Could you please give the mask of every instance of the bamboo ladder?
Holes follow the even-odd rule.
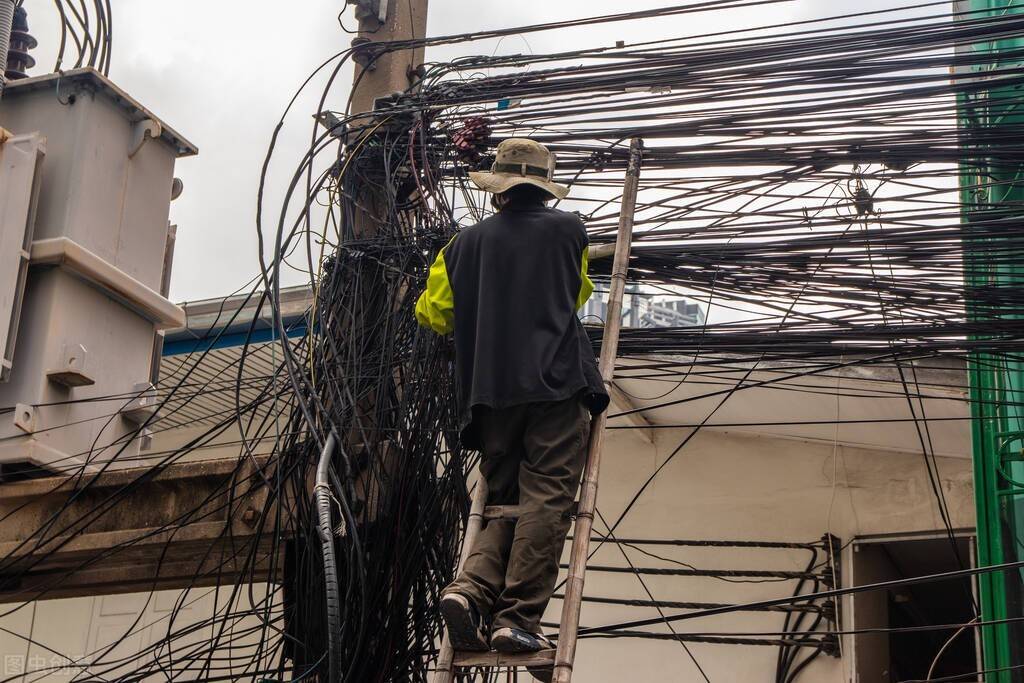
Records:
[[[494,652],[455,652],[444,634],[432,683],[453,683],[456,668],[475,667],[553,667],[553,683],[570,683],[574,663],[585,574],[595,511],[601,458],[607,415],[606,411],[593,420],[574,531],[556,649],[524,654],[505,654]],[[621,327],[621,312],[629,261],[643,145],[641,138],[632,138],[630,147],[615,247],[606,320],[604,329],[599,368],[605,387],[611,386]],[[459,566],[460,572],[468,557],[485,520],[518,518],[518,506],[486,506],[488,488],[482,476],[477,483],[467,524]]]

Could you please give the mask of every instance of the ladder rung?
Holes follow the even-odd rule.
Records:
[[[537,652],[514,654],[500,653],[495,651],[485,652],[455,651],[454,656],[454,665],[460,666],[516,667],[554,665],[555,649],[546,649]]]
[[[485,506],[483,514],[484,519],[491,520],[501,519],[514,520],[520,517],[522,508],[518,505],[494,505],[494,506]],[[570,509],[570,516],[575,517],[578,513],[579,501],[574,501]]]
[[[518,519],[521,513],[521,508],[517,505],[496,505],[494,506],[486,506],[484,509],[484,519],[490,520],[503,519],[511,520]]]

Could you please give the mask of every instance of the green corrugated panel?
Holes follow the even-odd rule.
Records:
[[[979,565],[988,565],[1020,560],[1024,555],[1019,531],[1024,524],[1024,462],[1020,461],[1024,442],[1024,418],[1020,405],[1024,400],[1024,364],[1005,354],[976,354],[970,358],[969,372],[973,419],[972,423]],[[961,196],[965,209],[965,223],[981,220],[1004,220],[1011,215],[1019,221],[1020,209],[1011,207],[1024,201],[1024,168],[1000,168],[984,161],[986,151],[978,148],[973,155],[983,163],[962,166]],[[967,236],[964,245],[969,317],[982,320],[995,315],[1016,317],[1017,313],[983,310],[976,295],[980,288],[1005,287],[1024,288],[1024,270],[993,257],[994,241],[972,240]],[[960,124],[968,135],[972,128],[1024,124],[1024,115],[1017,101],[1023,93],[1018,86],[998,86],[995,82],[990,89],[960,96]],[[1023,665],[1022,648],[1024,641],[1018,625],[1003,624],[981,628],[985,668],[993,672],[986,676],[987,683],[1008,683],[1024,680],[1024,671],[1012,668]],[[1022,576],[1020,572],[979,575],[979,589],[983,620],[991,621],[1024,616],[1021,603]],[[994,42],[974,44],[972,48],[986,57],[972,70],[981,73],[1023,65],[1019,58],[1009,62],[1000,58],[1002,52],[1024,48],[1024,39],[1016,37]],[[1022,0],[971,0],[957,3],[958,9],[981,10],[987,16],[1024,13]],[[965,134],[965,147],[971,143]]]

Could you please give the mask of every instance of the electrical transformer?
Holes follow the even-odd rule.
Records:
[[[176,158],[197,153],[197,149],[96,70],[80,69],[10,82],[0,102],[0,128],[6,130],[0,156],[0,354],[0,480],[41,474],[138,466],[140,444],[157,403],[151,380],[156,331],[184,325],[184,312],[165,298],[161,288],[168,259],[168,218]]]

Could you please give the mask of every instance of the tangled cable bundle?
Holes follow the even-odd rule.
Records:
[[[621,352],[643,358],[647,369],[622,368],[621,377],[640,377],[654,365],[659,377],[695,377],[705,369],[745,363],[746,376],[722,396],[720,406],[766,361],[788,362],[787,380],[859,365],[895,368],[903,378],[893,390],[921,397],[909,376],[929,358],[1017,352],[1022,334],[1019,290],[990,282],[968,290],[963,281],[1020,263],[1019,209],[1012,201],[988,202],[979,192],[992,185],[991,173],[1013,173],[1022,164],[1019,124],[1009,120],[996,130],[980,125],[996,88],[1024,83],[1016,68],[991,67],[992,53],[959,49],[1021,32],[1024,16],[966,14],[953,21],[937,3],[922,3],[905,12],[878,12],[769,28],[773,36],[728,33],[550,55],[475,57],[428,65],[421,87],[393,100],[368,123],[360,111],[345,120],[348,146],[333,166],[351,174],[391,157],[362,180],[390,188],[385,223],[416,225],[395,240],[419,240],[423,269],[456,222],[477,220],[487,212],[486,197],[467,186],[467,171],[490,165],[489,143],[515,134],[547,143],[559,156],[559,181],[570,184],[593,243],[612,241],[628,138],[642,137],[646,143],[630,273],[635,282],[670,292],[682,291],[730,313],[703,327],[625,330]],[[825,647],[787,621],[776,679],[791,682]],[[953,535],[926,433],[920,438],[941,516]],[[353,215],[361,194],[355,189],[339,191],[341,215]],[[587,635],[644,637],[622,625],[589,628]],[[965,239],[979,246],[977,261],[963,261]],[[1013,107],[1018,97],[1001,91],[998,107]],[[718,3],[723,16],[745,3]],[[986,82],[969,76],[977,68],[988,69]],[[970,208],[956,190],[963,176]],[[448,36],[428,44],[460,42],[466,37]],[[650,353],[675,354],[674,359],[651,359]],[[599,276],[609,264],[596,261],[592,266]],[[390,49],[405,49],[419,43],[391,43]],[[608,526],[613,531],[634,505]],[[395,304],[381,301],[379,311],[393,310]],[[602,19],[637,18],[637,13]],[[703,11],[692,5],[675,11]]]
[[[93,67],[105,75],[109,75],[112,53],[113,16],[110,0],[55,0],[54,5],[59,16],[60,32],[56,61],[53,71],[59,71],[82,67]],[[24,5],[24,0],[19,0],[18,6]]]
[[[143,482],[237,428],[239,461],[220,492],[229,507],[254,487],[268,493],[257,516],[265,532],[211,563],[220,607],[199,625],[179,623],[177,606],[153,644],[136,660],[95,652],[74,680],[142,680],[149,675],[197,674],[204,680],[253,679],[426,682],[439,641],[438,592],[453,576],[476,458],[458,444],[451,344],[417,328],[412,310],[431,261],[458,229],[487,215],[487,197],[467,184],[468,171],[489,166],[493,142],[512,136],[531,136],[558,153],[558,181],[573,188],[562,208],[581,213],[593,244],[613,242],[630,137],[646,141],[629,278],[649,291],[688,295],[708,308],[710,323],[696,327],[624,329],[617,377],[697,382],[730,379],[686,399],[667,395],[650,409],[714,397],[716,407],[684,436],[616,518],[607,519],[596,545],[627,542],[614,535],[654,480],[735,392],[767,383],[827,376],[859,366],[892,369],[885,392],[924,404],[916,370],[946,357],[995,364],[1019,355],[1024,334],[1024,292],[1000,279],[1024,260],[1019,204],[1005,196],[1024,161],[1024,121],[1008,115],[993,127],[990,115],[1020,105],[1022,54],[1004,49],[995,60],[992,43],[1024,32],[1024,14],[948,13],[948,3],[932,1],[820,19],[549,54],[472,56],[427,65],[422,81],[374,112],[325,111],[350,50],[326,60],[302,88],[323,87],[308,145],[293,165],[276,145],[284,126],[311,113],[286,111],[272,137],[262,175],[256,219],[262,269],[247,300],[274,319],[274,344],[245,344],[238,360],[213,375],[202,370],[211,350],[188,355],[161,389],[162,408],[144,428],[161,431],[193,418],[194,401],[213,392],[235,397],[232,412],[203,418],[210,429],[139,474]],[[843,633],[825,605],[850,590],[828,584],[822,545],[806,544],[816,558],[771,605],[720,605],[640,600],[657,618],[583,628],[582,637],[653,637],[647,626],[753,609],[781,612],[779,632],[660,634],[681,644],[756,640],[780,648],[775,681],[791,683]],[[747,8],[785,0],[722,0],[566,22],[381,44],[384,51],[457,44],[514,34],[630,20],[711,12],[726,27]],[[67,30],[104,18],[89,40],[72,38],[82,63],[109,65],[109,12],[68,10]],[[305,272],[316,296],[298,337],[282,313],[282,292],[289,269]],[[85,530],[112,513],[117,496],[70,524],[48,522],[29,540],[40,548]],[[937,508],[952,540],[952,529],[923,410],[914,417]],[[270,167],[294,168],[280,206],[266,198]],[[162,531],[182,530],[211,513],[207,505],[168,522]],[[15,576],[28,568],[14,556],[0,559],[0,575]],[[495,680],[492,672],[469,672],[463,680]],[[194,643],[197,627],[212,628],[213,638]],[[594,260],[595,275],[607,275],[610,263]],[[249,586],[271,577],[264,595]],[[130,397],[109,397],[113,412]],[[630,565],[642,584],[646,569]]]

